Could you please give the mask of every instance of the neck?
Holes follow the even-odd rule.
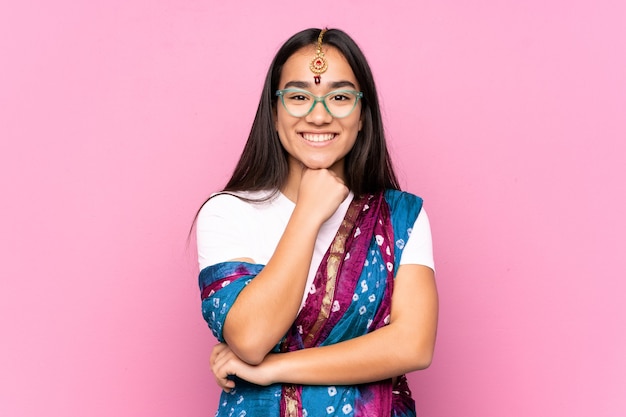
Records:
[[[283,195],[296,204],[298,195],[299,185],[299,179],[295,178],[290,174],[286,181],[283,185],[280,190]]]

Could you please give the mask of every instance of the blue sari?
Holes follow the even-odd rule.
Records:
[[[277,353],[334,344],[366,334],[388,324],[389,320],[394,279],[404,246],[422,206],[422,200],[414,195],[394,190],[383,193],[358,197],[353,200],[337,233],[322,261],[313,281],[313,287],[293,325],[273,351]],[[236,378],[236,388],[227,393],[223,391],[216,416],[248,417],[387,416],[415,416],[415,407],[405,376],[399,376],[394,387],[391,379],[364,384],[345,386],[314,386],[290,384],[259,386]],[[264,265],[235,262],[225,262],[202,269],[199,279],[202,296],[202,313],[216,338],[223,343],[223,325],[230,308],[243,288],[263,269]]]

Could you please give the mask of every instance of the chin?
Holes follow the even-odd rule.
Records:
[[[304,162],[303,164],[309,169],[314,169],[312,170],[319,169],[331,169],[333,166],[333,164],[317,162]]]

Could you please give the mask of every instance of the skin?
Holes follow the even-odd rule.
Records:
[[[262,271],[240,294],[229,312],[224,327],[225,343],[216,344],[210,357],[211,369],[218,385],[228,392],[234,387],[234,382],[226,378],[231,374],[260,385],[277,383],[316,384],[357,384],[392,378],[411,371],[428,367],[432,359],[437,327],[438,302],[433,270],[420,265],[401,265],[396,276],[389,325],[363,336],[330,346],[277,354],[268,354],[293,323],[298,313],[318,232],[323,223],[334,213],[350,192],[344,184],[344,158],[354,144],[362,126],[360,102],[350,116],[341,119],[333,118],[319,102],[310,114],[299,118],[289,115],[280,103],[275,110],[275,126],[289,159],[289,176],[280,191],[295,203],[294,211],[272,257]],[[336,49],[329,47],[324,51],[329,64],[320,85],[315,85],[308,64],[316,52],[313,46],[299,50],[287,60],[283,68],[279,85],[280,89],[291,87],[304,88],[319,97],[337,88],[360,88],[346,59]],[[236,260],[255,262],[244,254]],[[306,140],[319,137],[325,134],[323,142]]]

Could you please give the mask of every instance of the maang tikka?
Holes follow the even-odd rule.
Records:
[[[321,80],[320,74],[324,73],[328,69],[328,64],[324,56],[322,49],[322,43],[323,37],[327,29],[322,29],[318,37],[316,53],[310,64],[310,69],[314,74],[314,81],[316,85],[320,84]]]

